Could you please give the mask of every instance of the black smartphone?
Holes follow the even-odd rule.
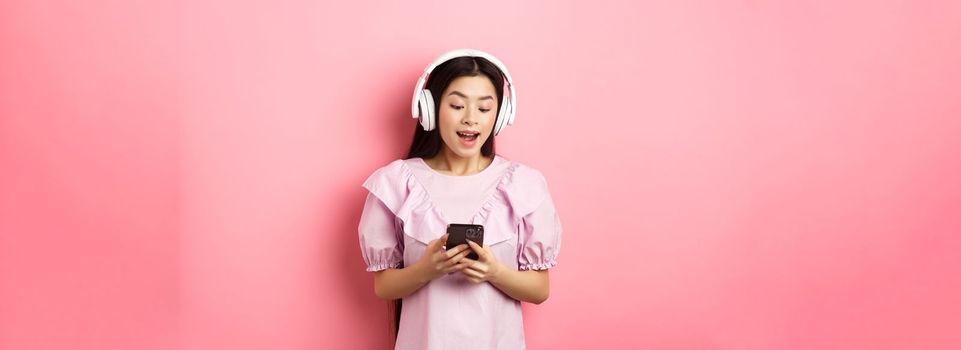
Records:
[[[482,225],[468,224],[449,224],[447,228],[448,238],[445,247],[452,248],[462,244],[467,244],[468,240],[472,241],[481,246],[483,246],[484,227]],[[476,252],[472,251],[467,256],[468,258],[476,260],[479,258]]]

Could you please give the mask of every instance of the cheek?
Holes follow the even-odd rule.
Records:
[[[441,108],[438,117],[438,124],[445,125],[452,125],[457,123],[458,117],[455,112],[447,108]]]
[[[489,130],[492,129],[495,123],[496,119],[496,113],[491,113],[488,118],[484,118],[483,123],[484,128]]]

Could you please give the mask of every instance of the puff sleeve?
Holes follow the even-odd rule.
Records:
[[[358,228],[361,249],[363,257],[369,272],[379,271],[400,266],[403,259],[403,241],[401,235],[403,231],[398,220],[391,210],[375,195],[368,193]]]
[[[545,270],[555,266],[557,257],[560,250],[562,227],[550,195],[548,194],[532,212],[522,217],[519,229],[518,270]]]

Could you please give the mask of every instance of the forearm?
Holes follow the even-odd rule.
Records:
[[[401,299],[411,294],[425,285],[430,282],[430,278],[422,270],[419,265],[415,264],[404,268],[393,268],[376,272],[374,274],[374,283],[375,293],[379,298],[387,300]]]
[[[547,300],[549,296],[549,277],[548,270],[541,270],[519,271],[507,267],[501,266],[496,275],[488,281],[497,288],[512,298],[529,303],[539,304]]]

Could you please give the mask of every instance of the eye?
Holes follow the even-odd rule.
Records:
[[[487,108],[489,109],[484,109],[482,108],[478,110],[482,111],[480,112],[486,113],[492,109]]]
[[[465,107],[461,106],[460,106],[452,104],[451,103],[450,107],[456,110],[459,110]]]

